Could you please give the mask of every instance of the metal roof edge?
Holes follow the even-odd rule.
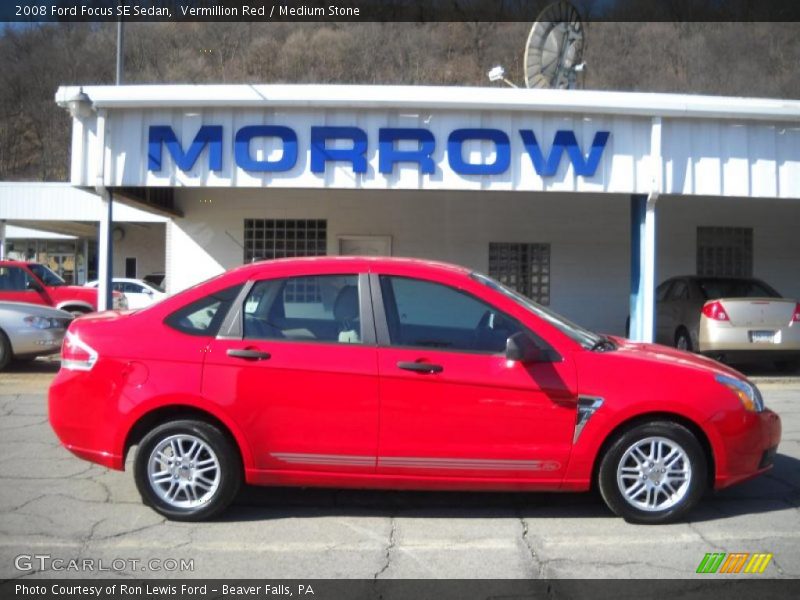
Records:
[[[68,107],[70,100],[82,89],[90,98],[95,109],[207,107],[263,107],[328,108],[332,107],[377,109],[382,108],[410,109],[524,111],[678,118],[701,118],[800,121],[800,100],[658,93],[579,90],[547,90],[515,88],[421,86],[296,84],[231,85],[168,85],[83,86],[60,86],[54,98],[61,107]]]

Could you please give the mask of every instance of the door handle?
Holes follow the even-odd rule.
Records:
[[[443,371],[443,367],[440,365],[428,363],[404,361],[397,362],[397,367],[401,369],[428,374],[439,373]]]
[[[270,353],[252,349],[228,349],[227,354],[229,357],[238,358],[249,360],[266,360],[272,357]]]

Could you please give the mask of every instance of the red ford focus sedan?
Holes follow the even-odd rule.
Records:
[[[758,389],[738,372],[708,359],[670,348],[599,335],[570,322],[487,277],[456,266],[410,259],[366,258],[312,258],[264,262],[237,268],[141,311],[130,313],[107,312],[73,321],[63,345],[61,369],[49,389],[50,422],[64,445],[79,457],[122,470],[128,450],[137,445],[133,474],[144,502],[171,519],[198,520],[215,516],[231,504],[241,484],[401,489],[583,491],[595,486],[613,512],[637,523],[661,523],[684,516],[709,488],[724,488],[770,469],[780,437],[780,418],[765,407]]]

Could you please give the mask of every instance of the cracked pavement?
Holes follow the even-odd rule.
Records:
[[[245,488],[234,506],[218,521],[197,524],[169,522],[141,504],[130,471],[116,472],[80,460],[62,448],[46,422],[46,389],[57,365],[40,362],[0,373],[0,578],[57,577],[365,578],[515,578],[570,577],[659,578],[692,577],[705,552],[773,552],[774,558],[762,577],[800,577],[800,381],[762,383],[766,403],[782,416],[784,432],[774,470],[765,476],[706,498],[685,522],[664,526],[631,525],[611,515],[597,496],[591,494],[417,493],[315,489]],[[127,566],[117,572],[17,571],[13,559],[20,554],[44,554],[63,559],[138,559],[193,559],[194,571],[153,571]]]

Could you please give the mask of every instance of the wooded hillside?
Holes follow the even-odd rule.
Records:
[[[176,23],[126,24],[126,83],[321,83],[489,85],[485,72],[496,64],[504,65],[510,79],[522,85],[523,50],[530,23],[467,23],[439,23],[297,24],[285,23]],[[795,23],[751,23],[593,22],[587,24],[586,72],[581,83],[585,89],[656,91],[792,98],[800,98],[800,79],[795,72],[800,61],[800,27]],[[29,179],[60,180],[67,179],[70,121],[67,112],[54,104],[54,93],[61,84],[108,84],[114,81],[116,31],[114,23],[45,25],[4,30],[0,43],[0,176],[2,180]]]

